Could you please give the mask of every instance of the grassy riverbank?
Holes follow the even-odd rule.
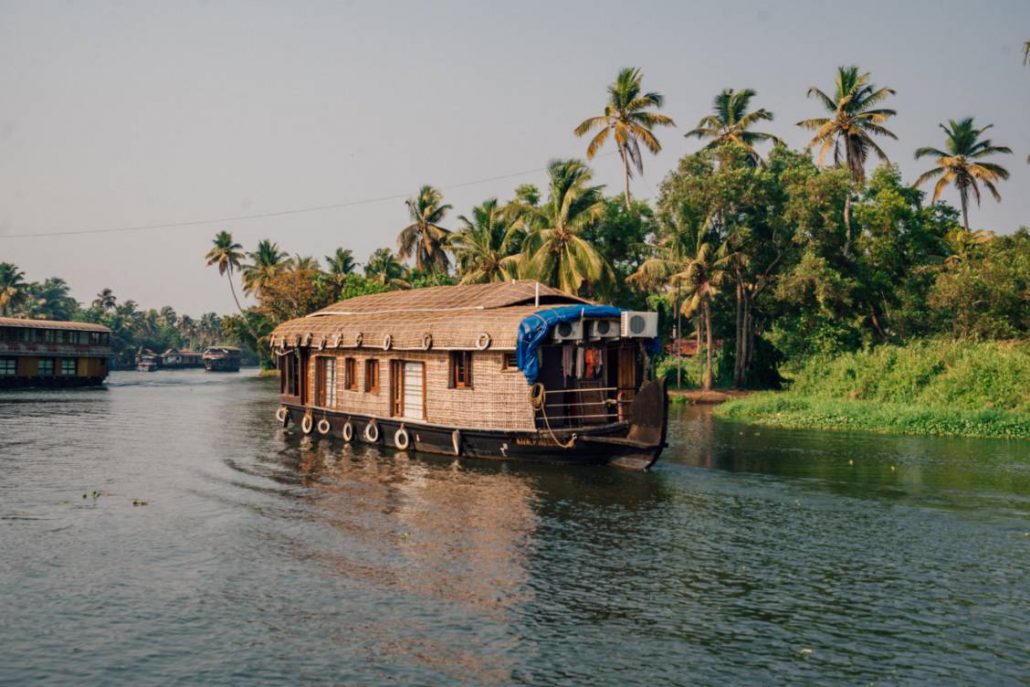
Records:
[[[886,433],[1030,439],[1030,342],[999,342],[977,343],[946,341],[919,342],[903,347],[885,346],[872,351],[809,360],[798,373],[789,391],[760,393],[725,403],[715,411],[721,417],[772,426],[837,430],[856,430]]]

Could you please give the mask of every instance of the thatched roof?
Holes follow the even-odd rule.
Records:
[[[0,327],[7,327],[41,329],[82,331],[110,333],[111,330],[105,326],[97,324],[85,322],[42,320],[18,318],[0,317]]]
[[[339,302],[307,316],[283,323],[274,330],[271,341],[273,347],[353,348],[384,349],[389,336],[389,348],[399,350],[424,350],[428,347],[437,350],[472,350],[482,347],[481,337],[485,334],[489,339],[486,349],[495,350],[515,350],[518,326],[526,316],[552,305],[584,303],[590,302],[535,282],[519,281],[461,286],[444,286],[363,296]],[[539,305],[535,304],[539,287]]]

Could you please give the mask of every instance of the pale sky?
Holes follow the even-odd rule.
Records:
[[[804,95],[811,84],[830,92],[836,66],[854,63],[871,72],[874,83],[898,90],[889,105],[900,113],[889,125],[901,140],[881,143],[909,180],[933,164],[912,159],[917,146],[944,144],[938,122],[970,115],[993,125],[992,138],[1015,152],[999,160],[1012,172],[999,205],[988,197],[972,214],[973,224],[1008,234],[1030,219],[1030,68],[1022,65],[1022,44],[1030,38],[1030,3],[1025,0],[978,2],[586,2],[61,2],[0,0],[0,261],[15,262],[31,281],[59,275],[71,283],[73,296],[87,303],[104,286],[149,308],[169,304],[183,314],[234,310],[226,283],[202,259],[216,231],[227,228],[248,250],[267,237],[289,252],[323,257],[339,246],[352,248],[361,263],[378,246],[392,246],[407,217],[402,198],[294,215],[138,232],[19,238],[10,235],[182,222],[413,195],[422,183],[437,185],[455,208],[445,225],[491,195],[507,200],[518,183],[543,183],[544,172],[456,187],[464,183],[542,169],[551,158],[585,155],[585,141],[571,134],[575,124],[603,109],[605,89],[623,65],[642,68],[645,88],[661,92],[678,127],[659,131],[663,153],[645,158],[645,176],[632,184],[635,195],[654,198],[659,183],[680,157],[700,146],[682,135],[709,111],[712,97],[724,87],[757,89],[754,105],[772,110],[777,119],[765,128],[799,147],[809,140],[794,122],[821,114],[818,104]],[[616,194],[622,187],[617,157],[595,159],[596,178]]]

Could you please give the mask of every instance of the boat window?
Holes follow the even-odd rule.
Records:
[[[61,359],[60,374],[63,376],[73,376],[77,374],[77,360],[73,358],[65,358]]]
[[[327,407],[332,407],[336,405],[336,375],[335,358],[327,357],[318,357],[316,371],[317,393],[316,405]]]
[[[17,362],[15,358],[0,358],[0,376],[12,376],[16,375]]]
[[[517,357],[515,353],[504,353],[502,369],[505,371],[518,371]]]
[[[378,393],[380,381],[379,374],[379,361],[376,359],[368,359],[365,363],[365,391],[371,393]]]
[[[345,358],[345,389],[352,391],[358,391],[358,384],[356,372],[356,363],[354,358]]]
[[[38,359],[37,372],[38,376],[53,376],[54,372],[54,363],[53,359]]]
[[[450,388],[472,389],[472,351],[452,351],[450,355]]]
[[[299,396],[298,356],[294,353],[280,357],[281,373],[281,393],[290,396]]]

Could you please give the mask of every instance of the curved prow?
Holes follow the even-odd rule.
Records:
[[[595,438],[590,440],[612,444],[617,444],[629,450],[611,460],[609,464],[618,467],[636,470],[646,470],[657,460],[666,444],[668,405],[667,386],[665,380],[657,380],[646,383],[640,390],[633,401],[630,412],[630,429],[625,439],[607,438]]]

